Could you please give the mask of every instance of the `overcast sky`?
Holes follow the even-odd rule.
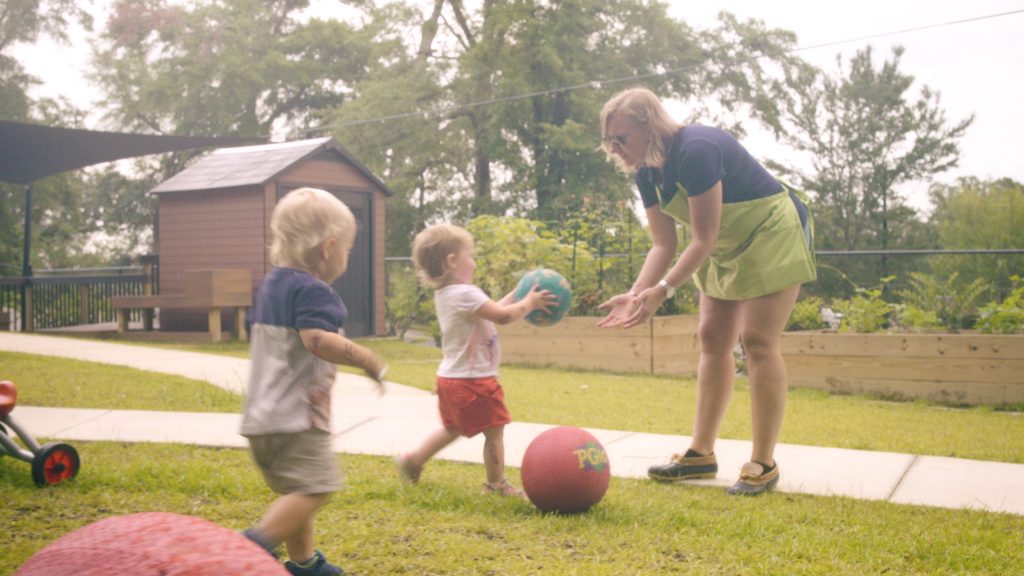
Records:
[[[835,56],[841,53],[844,61],[868,44],[873,45],[876,65],[891,55],[891,46],[900,45],[906,49],[901,62],[901,72],[915,77],[914,94],[925,84],[941,93],[941,105],[952,122],[975,113],[976,120],[961,143],[962,157],[960,167],[938,178],[947,183],[959,176],[976,176],[982,179],[1008,177],[1024,183],[1024,155],[1021,143],[1024,130],[1024,108],[1021,104],[1024,85],[1024,12],[868,39],[864,37],[1024,10],[1024,0],[938,0],[930,2],[915,0],[861,0],[857,2],[834,2],[819,0],[775,0],[671,1],[671,14],[697,28],[714,27],[716,15],[724,9],[742,18],[759,18],[770,27],[796,31],[801,48],[847,40],[851,42],[800,51],[801,57],[829,71],[835,71]],[[78,105],[87,109],[96,99],[96,91],[82,79],[82,72],[88,68],[88,52],[79,33],[74,47],[42,43],[36,47],[18,46],[14,54],[30,72],[45,83],[32,92],[35,96],[65,95]],[[778,149],[768,137],[755,131],[745,143],[756,156],[781,159],[785,151]],[[927,183],[917,183],[902,190],[914,207],[927,208]],[[95,0],[94,5],[104,6],[105,0]]]
[[[974,113],[976,119],[961,142],[961,166],[936,179],[949,183],[959,176],[976,176],[982,179],[1008,177],[1024,183],[1024,104],[1024,12],[1009,15],[862,40],[798,52],[801,57],[828,71],[836,71],[835,56],[841,53],[845,62],[856,52],[871,44],[876,65],[891,56],[892,46],[904,46],[900,70],[916,79],[910,91],[916,95],[923,84],[941,93],[941,105],[950,121],[958,121]],[[762,19],[769,27],[796,31],[801,48],[1015,11],[1024,10],[1024,0],[940,0],[929,2],[906,0],[861,0],[856,2],[752,0],[731,0],[710,2],[672,1],[672,15],[700,28],[711,27],[717,13],[723,9],[742,17]],[[913,207],[927,208],[927,183],[918,183],[902,189]],[[755,136],[747,143],[754,153],[777,157],[769,138]]]

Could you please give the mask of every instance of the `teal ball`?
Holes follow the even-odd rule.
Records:
[[[514,299],[518,301],[525,297],[536,284],[542,290],[547,290],[557,297],[557,303],[546,310],[534,310],[525,317],[526,321],[537,326],[551,326],[560,321],[570,309],[572,301],[572,293],[571,286],[567,279],[557,272],[549,269],[538,269],[525,273],[521,278],[514,293]]]

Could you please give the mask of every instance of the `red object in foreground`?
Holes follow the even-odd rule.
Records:
[[[32,462],[32,472],[33,480],[37,486],[55,485],[75,477],[80,467],[80,459],[78,453],[72,446],[61,443],[50,443],[43,446]]]
[[[13,410],[16,404],[17,396],[17,392],[16,387],[13,382],[5,380],[0,382],[0,417],[9,415]]]
[[[76,477],[80,467],[80,458],[74,447],[63,443],[50,443],[42,446],[15,422],[11,414],[17,402],[17,388],[13,382],[4,380],[0,382],[0,456],[10,456],[31,464],[33,481],[40,487],[56,485]],[[26,448],[19,446],[10,435],[10,431],[20,438]]]
[[[575,513],[584,512],[603,498],[610,480],[610,466],[607,453],[602,445],[593,435],[579,428],[567,426],[547,430],[536,437],[528,447],[524,455],[521,473],[524,490],[532,503],[540,510],[546,512]]]
[[[134,576],[216,576],[239,574],[267,576],[289,575],[283,566],[262,548],[236,532],[200,518],[172,513],[150,512],[104,519],[69,533],[40,550],[15,572],[15,576],[107,576],[113,574],[130,574]]]

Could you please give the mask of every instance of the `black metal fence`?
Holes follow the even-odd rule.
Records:
[[[0,277],[0,329],[31,331],[82,325],[101,324],[115,321],[115,312],[111,305],[111,297],[151,294],[157,291],[152,280],[157,277],[155,266],[147,264],[143,266],[78,270],[51,270],[32,277]],[[131,311],[131,321],[142,321],[142,311]]]
[[[144,257],[142,266],[111,268],[44,271],[33,277],[0,277],[0,330],[38,330],[115,322],[115,312],[111,305],[111,298],[115,296],[158,294],[158,260],[152,256]],[[1001,259],[1008,271],[1024,274],[1024,249],[997,250],[820,251],[818,255],[819,279],[811,292],[837,292],[854,284],[869,287],[888,274],[927,269],[922,261],[941,256],[964,258],[965,262],[984,257]],[[597,273],[592,286],[577,286],[581,293],[589,291],[598,292],[621,289],[633,280],[632,276],[643,261],[645,253],[606,253],[599,251],[595,258]],[[387,261],[389,277],[399,270],[411,270],[411,260],[406,257],[388,257]],[[143,310],[132,310],[130,322],[143,322]],[[567,276],[575,276],[575,270],[566,270]],[[394,290],[389,286],[389,297]]]
[[[974,278],[980,263],[987,262],[986,269],[1000,271],[999,277],[991,280],[994,295],[1004,295],[1010,290],[1010,277],[1014,274],[1024,276],[1024,249],[921,249],[917,250],[821,250],[817,251],[818,280],[807,285],[807,294],[821,296],[828,300],[834,298],[849,298],[857,288],[873,289],[881,287],[882,279],[892,277],[891,281],[884,288],[889,295],[908,288],[909,273],[934,273],[933,265],[941,258],[953,263],[945,268],[961,270],[961,280],[969,281]],[[629,287],[643,263],[647,252],[613,253],[598,250],[593,255],[596,272],[587,282],[580,283],[577,273],[575,256],[572,261],[572,269],[560,271],[573,282],[574,293],[602,293],[606,296]],[[389,274],[394,270],[411,269],[411,257],[390,257],[386,258]]]

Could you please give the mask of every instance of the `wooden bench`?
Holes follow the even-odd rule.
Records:
[[[127,333],[129,312],[133,309],[152,310],[157,308],[164,309],[208,309],[208,328],[212,342],[219,342],[223,340],[221,324],[221,311],[225,308],[232,308],[235,312],[234,335],[238,340],[246,341],[245,318],[247,309],[252,305],[252,278],[250,269],[215,269],[211,270],[192,270],[184,273],[184,294],[145,296],[117,296],[112,298],[112,306],[116,312],[118,333]],[[146,330],[152,330],[152,324],[147,321]]]

